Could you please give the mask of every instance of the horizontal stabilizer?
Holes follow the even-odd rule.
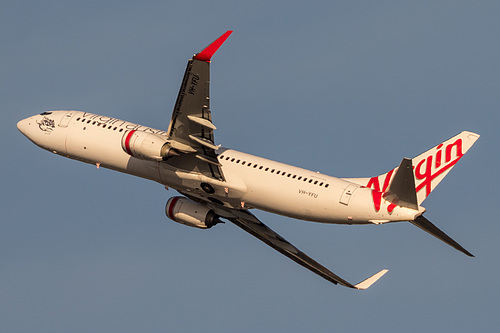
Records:
[[[416,196],[414,173],[413,171],[412,160],[407,158],[404,158],[401,163],[396,172],[384,196],[389,201],[397,200],[397,205],[408,208],[418,210],[417,195]]]
[[[409,221],[413,224],[430,234],[456,249],[461,252],[471,257],[475,257],[474,256],[450,237],[438,228],[432,223],[423,216],[419,216],[413,221]]]
[[[355,285],[355,286],[357,289],[364,290],[368,288],[377,281],[384,275],[389,271],[386,269],[384,269],[370,277],[363,281]]]

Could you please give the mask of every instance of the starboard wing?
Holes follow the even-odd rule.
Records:
[[[210,77],[210,66],[211,58],[233,31],[229,30],[200,52],[195,55],[188,62],[167,132],[172,142],[172,147],[178,151],[180,155],[169,158],[168,163],[178,168],[200,173],[206,176],[221,180],[225,179],[217,159],[216,151],[219,147],[215,145],[214,134],[215,127],[212,122],[209,91]]]

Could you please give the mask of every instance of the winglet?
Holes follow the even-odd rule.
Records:
[[[208,46],[200,52],[194,56],[194,59],[202,61],[209,62],[211,61],[211,58],[220,47],[225,41],[233,31],[232,30],[228,30],[221,36]]]
[[[386,269],[384,269],[379,272],[375,274],[363,281],[355,285],[356,288],[362,290],[364,290],[368,288],[378,280],[385,274],[389,271]]]

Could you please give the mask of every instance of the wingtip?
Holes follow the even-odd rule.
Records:
[[[384,275],[388,272],[388,269],[384,269],[361,282],[355,285],[356,288],[360,290],[364,290],[368,288],[377,281]]]
[[[233,31],[231,30],[227,30],[226,32],[209,45],[200,52],[195,55],[194,59],[202,61],[209,62],[211,61],[211,58],[220,47],[226,40]]]

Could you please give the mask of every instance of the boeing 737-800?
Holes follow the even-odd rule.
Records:
[[[467,255],[473,255],[422,216],[425,211],[421,204],[431,192],[476,141],[480,135],[465,131],[412,159],[404,158],[399,166],[382,175],[369,178],[337,178],[215,145],[209,94],[210,59],[233,31],[228,31],[189,60],[168,128],[164,131],[108,117],[80,111],[48,111],[19,121],[17,128],[36,145],[59,155],[151,180],[176,190],[182,195],[169,198],[164,212],[173,221],[197,228],[210,228],[223,220],[228,220],[294,261],[331,282],[355,289],[366,289],[388,271],[383,270],[358,284],[349,283],[315,261],[258,220],[249,210],[254,208],[298,219],[316,222],[339,224],[380,224],[407,220]]]

